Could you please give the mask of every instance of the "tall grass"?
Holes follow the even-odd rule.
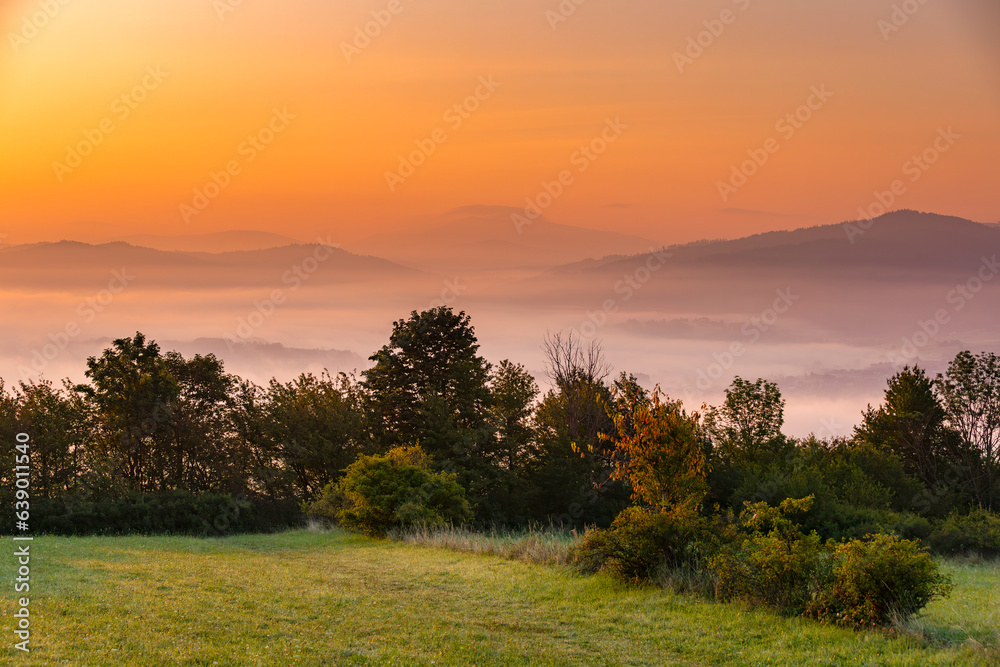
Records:
[[[524,530],[492,530],[488,532],[478,532],[460,527],[449,526],[434,528],[421,527],[390,531],[389,538],[409,544],[443,548],[480,555],[494,555],[509,559],[536,563],[565,565],[571,563],[573,551],[583,537],[575,530],[566,530],[553,527],[543,529],[535,528]]]

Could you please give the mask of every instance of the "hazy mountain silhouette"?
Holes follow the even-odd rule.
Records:
[[[523,210],[500,206],[468,206],[451,211],[426,230],[377,235],[349,245],[351,250],[383,257],[402,264],[439,271],[470,271],[516,269],[541,270],[591,257],[596,258],[618,253],[636,253],[658,244],[636,236],[558,224],[541,217],[519,227],[512,220],[513,214],[524,215]]]
[[[219,253],[237,251],[258,250],[300,244],[298,240],[285,236],[268,232],[248,230],[234,230],[214,233],[193,235],[152,235],[148,234],[132,235],[119,239],[132,245],[164,251],[173,251]]]
[[[665,248],[671,255],[668,267],[700,267],[707,270],[732,272],[761,271],[786,274],[821,271],[854,276],[859,269],[879,271],[889,274],[900,271],[937,272],[968,269],[986,252],[1000,252],[1000,225],[978,223],[956,217],[904,210],[889,213],[870,221],[855,221],[794,230],[769,232],[735,240],[703,241]],[[644,255],[623,257],[609,257],[558,267],[553,271],[560,273],[595,272],[615,273],[644,259]]]
[[[188,358],[198,355],[213,354],[224,363],[226,371],[264,385],[273,377],[285,382],[305,372],[318,374],[325,369],[334,374],[362,369],[369,365],[366,357],[349,350],[293,347],[258,339],[238,340],[234,338],[211,338],[207,337],[183,340],[166,337],[155,339],[163,352],[176,351]],[[70,375],[81,382],[86,358],[100,355],[113,344],[113,337],[101,337],[70,341],[63,357],[58,360],[64,363],[46,368],[46,377],[52,381]],[[15,373],[3,378],[10,382],[21,378]],[[130,336],[134,332],[124,328],[119,335]]]
[[[315,372],[327,368],[331,373],[348,372],[367,367],[367,358],[349,350],[334,350],[288,347],[283,344],[252,340],[237,341],[220,338],[198,338],[192,341],[159,341],[162,349],[178,351],[187,357],[212,354],[225,362],[227,370],[243,377],[252,377],[260,383],[271,377],[288,378],[308,370]]]
[[[0,283],[6,288],[92,289],[108,283],[115,271],[136,277],[130,287],[144,289],[213,288],[272,286],[279,287],[299,281],[317,285],[380,282],[402,277],[412,278],[421,275],[416,271],[379,258],[355,255],[342,249],[303,244],[260,250],[219,253],[199,253],[157,250],[135,246],[122,242],[94,245],[70,241],[0,247]]]
[[[592,309],[608,297],[621,312],[641,314],[615,324],[634,334],[679,339],[726,337],[770,306],[779,290],[791,290],[796,298],[793,307],[767,335],[769,341],[808,340],[827,343],[895,341],[918,330],[919,324],[943,310],[951,323],[961,322],[967,330],[996,331],[1000,307],[1000,277],[991,261],[1000,256],[1000,228],[959,218],[901,210],[859,225],[855,222],[759,235],[737,240],[694,243],[665,249],[671,255],[655,272],[644,271],[649,254],[586,261],[562,266],[521,285],[522,299],[545,305],[558,298],[563,306]],[[967,296],[955,290],[970,282],[979,289]]]

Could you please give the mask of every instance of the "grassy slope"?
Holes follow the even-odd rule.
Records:
[[[670,664],[891,665],[975,664],[975,654],[967,648],[928,648],[913,640],[845,630],[646,589],[626,589],[603,577],[579,577],[565,569],[347,536],[301,532],[209,540],[181,538],[37,538],[33,544],[33,652],[28,656],[11,649],[12,586],[0,600],[4,621],[0,664],[209,665],[666,665]],[[1000,571],[967,567],[960,575],[953,605],[932,609],[924,623],[939,628],[961,618],[971,631],[987,638],[995,625]],[[5,555],[0,563],[5,581],[13,579],[13,558]]]

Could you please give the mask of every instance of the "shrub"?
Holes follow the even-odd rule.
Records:
[[[926,541],[933,531],[933,526],[929,520],[921,516],[908,513],[899,516],[891,525],[891,532],[903,539]]]
[[[721,524],[704,518],[688,506],[660,512],[634,507],[622,511],[607,530],[597,529],[588,531],[573,557],[580,570],[587,572],[605,571],[622,580],[637,583],[652,580],[664,570],[681,570],[696,571],[702,569],[705,561],[717,551],[721,543]]]
[[[824,541],[815,531],[805,534],[791,515],[804,515],[812,508],[813,496],[800,499],[786,499],[774,508],[765,502],[747,503],[737,522],[722,517],[706,518],[687,508],[662,513],[634,507],[622,512],[607,530],[590,530],[574,553],[574,563],[584,572],[606,571],[625,581],[637,583],[656,579],[671,586],[707,592],[706,582],[712,583],[716,598],[737,599],[835,623],[856,626],[882,626],[908,619],[936,597],[947,595],[953,586],[919,542],[884,534],[867,535],[865,539],[846,542]],[[925,532],[927,525],[918,517],[896,515],[899,531]]]
[[[926,539],[930,534],[932,529],[930,521],[923,517],[909,513],[903,514],[889,510],[838,503],[833,503],[825,508],[824,512],[817,517],[815,510],[800,523],[804,530],[815,530],[822,537],[838,541],[861,539],[867,535],[880,533],[895,534],[906,539]]]
[[[981,508],[965,515],[950,515],[930,536],[927,540],[936,552],[947,555],[954,555],[975,553],[985,557],[1000,557],[1000,515]]]
[[[717,592],[720,597],[742,599],[840,624],[859,626],[884,626],[895,620],[906,620],[925,606],[934,597],[946,595],[952,586],[934,561],[917,542],[883,534],[869,535],[863,540],[825,544],[815,532],[805,535],[789,514],[809,512],[811,505],[811,497],[798,500],[786,499],[776,508],[763,503],[747,504],[739,522],[750,534],[739,543],[725,549],[710,563],[717,580]]]
[[[812,505],[813,496],[797,500],[786,499],[776,508],[764,502],[746,504],[739,521],[747,536],[723,549],[709,564],[716,579],[716,594],[725,599],[735,598],[784,610],[801,612],[812,598],[821,591],[829,579],[829,562],[823,542],[815,532],[805,535],[787,515],[808,512]]]
[[[806,614],[836,623],[857,626],[884,626],[895,620],[905,621],[936,597],[947,595],[953,586],[927,552],[914,541],[900,539],[890,535],[868,535],[865,540],[857,540],[837,545],[833,548],[832,585],[815,598],[807,607]]]
[[[383,535],[390,529],[417,526],[437,527],[451,523],[461,523],[472,519],[471,507],[465,497],[465,490],[457,483],[455,474],[436,473],[431,470],[429,458],[417,447],[393,449],[384,455],[362,456],[346,470],[343,478],[336,484],[327,486],[319,499],[307,508],[310,514],[335,520],[345,528],[362,531],[372,535]]]
[[[258,527],[255,508],[249,501],[223,494],[194,494],[181,489],[163,492],[147,493],[134,492],[121,497],[79,501],[69,498],[50,500],[42,499],[33,502],[33,527],[41,534],[72,535],[175,534],[186,535],[219,536],[255,531]]]
[[[308,520],[317,520],[336,523],[340,512],[347,506],[347,499],[337,483],[332,483],[325,486],[319,497],[311,503],[307,502],[302,502],[302,512],[307,516]]]

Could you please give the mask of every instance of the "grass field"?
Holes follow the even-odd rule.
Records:
[[[949,565],[958,585],[951,600],[935,602],[917,624],[929,639],[847,630],[646,588],[626,588],[606,578],[578,576],[566,568],[345,535],[304,531],[208,540],[189,538],[36,538],[32,546],[32,653],[15,652],[12,628],[14,561],[10,539],[2,564],[7,593],[2,597],[4,628],[0,661],[5,665],[622,665],[896,665],[997,664],[1000,621],[1000,569],[995,565]]]

